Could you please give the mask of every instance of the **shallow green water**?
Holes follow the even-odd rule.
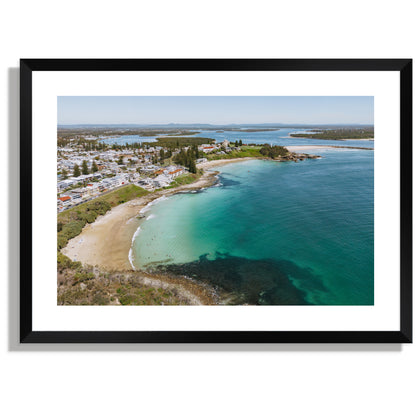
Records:
[[[146,213],[134,240],[130,258],[137,268],[163,269],[171,273],[191,276],[238,294],[239,301],[257,304],[344,304],[362,305],[373,304],[374,295],[373,262],[373,152],[356,150],[320,150],[323,159],[281,163],[270,161],[248,161],[220,167],[219,185],[196,193],[180,194],[157,201]]]

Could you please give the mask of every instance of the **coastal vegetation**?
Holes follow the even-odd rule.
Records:
[[[58,236],[58,250],[66,246],[69,240],[79,235],[86,224],[94,222],[99,215],[103,215],[113,207],[133,199],[146,195],[150,192],[133,184],[116,190],[90,201],[62,212],[58,214],[58,222],[57,226]]]
[[[172,278],[160,276],[154,277],[142,272],[130,272],[126,273],[102,271],[92,266],[84,266],[79,262],[75,262],[58,251],[58,299],[58,305],[185,305],[194,304],[196,299],[202,300],[206,304],[215,304],[214,295],[205,287],[192,281],[181,281],[180,285]]]
[[[72,147],[77,147],[87,152],[92,151],[102,151],[110,149],[117,151],[125,150],[146,149],[152,147],[162,147],[164,152],[169,156],[173,151],[178,150],[184,147],[193,146],[199,146],[203,144],[211,144],[215,143],[215,139],[199,137],[193,137],[192,135],[182,136],[171,135],[169,136],[158,137],[152,142],[148,142],[118,143],[108,144],[98,140],[99,139],[94,139],[86,140],[82,138],[72,139],[58,137],[58,147],[63,147],[68,146],[70,142]],[[72,143],[71,140],[75,140]]]
[[[255,157],[256,158],[264,158],[266,157],[274,159],[280,157],[286,157],[290,155],[290,153],[285,147],[279,146],[271,146],[268,144],[260,146],[243,146],[230,152],[226,153],[211,153],[206,156],[208,160],[232,159],[237,158]]]
[[[191,184],[197,180],[202,176],[203,172],[202,170],[198,170],[198,172],[193,174],[188,174],[177,177],[170,185],[165,188],[169,189],[177,187],[183,185]]]
[[[188,168],[190,173],[196,173],[197,171],[196,167],[195,160],[199,158],[199,153],[198,146],[194,143],[191,147],[190,146],[186,152],[183,148],[181,150],[173,159],[174,162]]]
[[[186,135],[190,134],[194,134],[197,132],[189,132],[183,129],[168,129],[134,128],[126,128],[90,127],[83,128],[58,128],[58,136],[63,139],[68,139],[81,138],[87,136],[94,138],[108,137],[114,136],[137,135],[143,137],[145,137],[168,134],[182,134]]]
[[[256,157],[263,157],[260,152],[261,146],[245,146],[241,148],[233,150],[227,153],[221,153],[217,152],[209,153],[205,156],[209,161],[212,160],[231,159],[235,158]]]
[[[131,270],[128,264],[121,266],[118,271],[89,266],[87,262],[72,261],[60,251],[68,245],[68,241],[80,235],[85,226],[94,222],[100,216],[104,215],[115,206],[148,194],[150,192],[136,185],[130,184],[104,194],[89,192],[87,198],[94,198],[82,203],[74,199],[72,204],[61,206],[64,210],[58,213],[57,234],[58,294],[58,305],[156,305],[215,304],[217,294],[208,283],[192,282],[192,277],[183,278]],[[175,178],[168,186],[164,186],[165,190],[195,183],[205,172],[196,167],[196,161],[205,157],[209,160],[223,159],[256,158],[264,159],[295,160],[297,156],[281,146],[259,145],[243,145],[242,139],[236,139],[231,143],[227,140],[217,144],[215,139],[195,137],[195,132],[181,131],[164,131],[164,135],[151,142],[120,143],[108,144],[100,141],[103,137],[115,135],[103,133],[91,134],[87,137],[79,135],[67,136],[58,138],[59,149],[58,154],[61,161],[74,160],[72,176],[76,177],[99,171],[107,178],[115,176],[114,169],[119,173],[127,169],[126,165],[135,168],[140,177],[156,184],[149,189],[163,186],[155,180],[162,170],[147,171],[141,168],[150,163],[161,167],[168,166],[172,168],[169,172],[184,172],[178,167],[185,167],[188,172]],[[60,167],[63,179],[71,175],[66,168],[67,164],[63,163]],[[134,179],[130,175],[127,180],[120,179],[118,184],[136,180],[138,175],[134,174]],[[96,152],[112,150],[110,158],[102,156]],[[80,184],[74,184],[63,189],[67,192],[77,188]],[[203,186],[209,186],[214,180],[214,175],[210,175],[211,181],[206,181]],[[153,136],[155,131],[143,132],[142,136]],[[106,170],[102,167],[108,167],[111,162],[112,170]],[[200,189],[197,185],[191,189]],[[130,131],[125,134],[136,134]],[[176,191],[165,191],[172,194]],[[204,153],[213,149],[212,153]],[[91,182],[98,181],[94,177]]]
[[[126,271],[126,272],[103,270],[72,260],[61,252],[61,248],[65,247],[70,239],[79,235],[86,224],[94,222],[99,215],[103,215],[114,206],[135,198],[148,194],[149,192],[134,185],[129,185],[88,202],[62,212],[58,214],[58,245],[57,258],[58,280],[57,297],[58,305],[170,305],[217,304],[216,293],[207,285],[187,279],[180,279],[173,277],[152,275],[142,271]],[[181,185],[193,183],[202,176],[203,171],[199,169],[197,173],[183,175],[175,179],[168,188],[173,188]]]
[[[260,150],[259,152],[264,156],[274,159],[278,157],[283,157],[288,156],[290,152],[285,147],[281,146],[272,146],[268,144],[265,144]]]
[[[159,146],[172,149],[179,149],[183,147],[192,146],[199,146],[203,144],[211,143],[215,143],[215,139],[210,138],[187,136],[165,136],[156,138],[157,142],[146,143],[146,142],[142,144],[146,145],[155,146]]]
[[[327,130],[310,130],[310,133],[290,133],[290,137],[308,138],[312,139],[329,140],[361,139],[374,139],[374,128],[372,127],[370,128],[346,128]]]

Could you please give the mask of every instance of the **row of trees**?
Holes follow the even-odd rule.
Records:
[[[96,140],[88,140],[84,138],[79,138],[75,139],[70,137],[58,137],[57,142],[58,147],[65,147],[69,145],[69,144],[73,145],[80,146],[86,151],[101,151],[107,149],[108,145],[103,142]]]
[[[186,151],[182,148],[178,154],[174,156],[173,161],[178,164],[179,164],[188,168],[190,173],[196,173],[197,171],[196,164],[195,160],[199,157],[199,153],[197,145],[194,145],[191,147]]]
[[[242,140],[240,139],[241,140],[236,140],[235,143],[236,148],[238,146],[242,146],[243,144]]]
[[[168,149],[165,153],[164,149],[161,149],[159,153],[160,159],[162,161],[171,157],[172,157],[172,149]]]
[[[91,169],[91,171],[89,170],[88,165],[86,160],[84,160],[82,164],[81,169],[80,168],[77,163],[76,165],[75,163],[73,174],[74,177],[78,177],[82,174],[82,175],[86,175],[90,173],[94,173],[98,171],[98,167],[95,161],[94,160]],[[63,177],[65,172],[67,176],[67,173],[65,170],[62,171]]]
[[[264,156],[269,157],[273,159],[277,157],[284,156],[288,156],[289,152],[285,147],[281,146],[272,146],[268,144],[266,144],[260,149],[260,153]]]

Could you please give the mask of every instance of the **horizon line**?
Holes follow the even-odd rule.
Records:
[[[231,123],[221,124],[197,122],[188,122],[190,123],[182,122],[154,123],[149,124],[143,123],[137,123],[129,122],[125,123],[116,122],[112,123],[58,123],[57,126],[126,126],[178,126],[207,125],[216,127],[219,126],[262,126],[266,125],[275,126],[285,126],[302,125],[306,126],[311,125],[342,125],[344,126],[353,125],[374,126],[374,123],[357,123],[351,122],[347,123],[343,122],[323,122],[305,123],[301,122],[287,123],[278,122],[274,123],[273,122],[255,123]]]

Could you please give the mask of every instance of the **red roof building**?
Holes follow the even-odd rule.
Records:
[[[172,174],[178,173],[182,171],[182,169],[177,169],[171,172],[169,172],[169,174],[174,175]]]

